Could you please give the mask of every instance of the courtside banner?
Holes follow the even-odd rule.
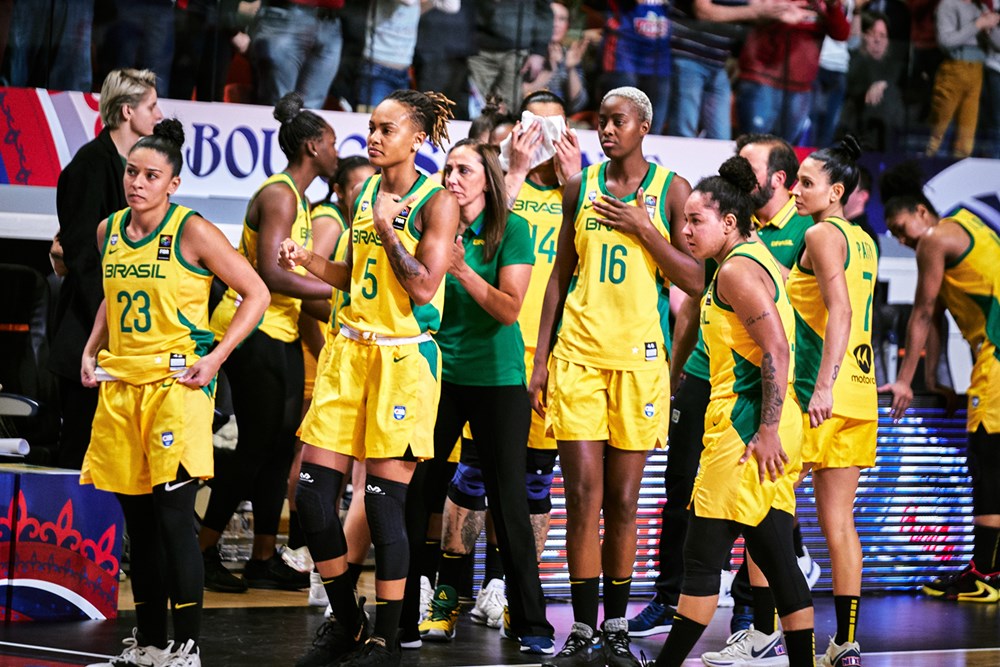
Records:
[[[248,197],[263,180],[287,164],[277,141],[279,125],[268,106],[197,102],[160,99],[160,106],[165,116],[178,118],[185,126],[183,189],[185,196]],[[98,96],[90,93],[48,91],[41,89],[0,88],[0,180],[0,184],[55,187],[59,172],[82,145],[97,136],[102,127],[98,111]],[[644,143],[648,159],[672,169],[692,182],[715,173],[719,165],[733,153],[733,142],[669,137],[649,136]],[[340,156],[366,155],[369,114],[319,111],[335,130]],[[447,148],[440,150],[426,143],[417,157],[417,168],[433,174],[443,166]],[[582,129],[578,133],[585,165],[604,160],[596,132]],[[469,122],[453,121],[448,129],[452,144],[468,135]],[[310,198],[318,199],[325,195],[325,185],[316,183],[310,191]]]

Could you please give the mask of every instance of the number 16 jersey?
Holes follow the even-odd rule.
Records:
[[[577,270],[570,283],[561,326],[553,354],[557,358],[595,368],[622,370],[639,370],[666,362],[669,348],[669,282],[660,274],[653,258],[635,236],[618,231],[604,224],[603,219],[593,208],[593,203],[603,195],[613,196],[606,188],[606,163],[588,166],[582,173],[580,196],[576,206],[574,243],[579,259]],[[669,223],[666,211],[666,196],[674,173],[650,162],[648,172],[641,186],[645,201],[637,202],[635,192],[621,200],[627,204],[644,207],[658,233],[669,241]]]

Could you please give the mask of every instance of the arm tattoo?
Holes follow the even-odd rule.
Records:
[[[767,311],[766,311],[756,316],[747,318],[745,321],[745,325],[748,327],[753,325],[763,320],[771,314]]]
[[[836,380],[839,374],[840,366],[839,364],[834,367],[832,379]]]
[[[776,376],[776,370],[771,353],[765,352],[761,364],[762,386],[762,402],[760,424],[765,425],[778,424],[780,421],[784,397],[779,395],[779,386]]]
[[[392,270],[401,284],[419,276],[424,272],[424,268],[418,260],[405,249],[395,232],[382,239],[383,245]]]

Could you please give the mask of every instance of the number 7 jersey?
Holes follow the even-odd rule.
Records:
[[[669,348],[669,282],[661,276],[653,258],[635,236],[615,230],[602,223],[603,219],[593,208],[593,202],[603,195],[612,196],[606,187],[605,175],[608,162],[587,167],[582,173],[580,195],[576,206],[574,241],[579,260],[577,270],[571,281],[566,299],[561,327],[553,353],[557,358],[590,367],[619,370],[641,370],[666,361]],[[658,233],[670,241],[669,223],[666,211],[666,197],[674,172],[649,162],[649,169],[641,187],[644,192],[644,202],[637,202],[635,193],[622,199],[626,204],[644,207]]]

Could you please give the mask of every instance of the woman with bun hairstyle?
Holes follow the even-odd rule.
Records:
[[[308,586],[308,575],[291,570],[276,552],[276,536],[296,439],[295,433],[302,414],[304,371],[298,324],[303,300],[321,300],[318,315],[325,320],[332,288],[301,270],[287,273],[275,261],[281,241],[290,236],[309,247],[312,233],[309,205],[304,193],[317,176],[332,177],[338,163],[335,131],[314,112],[302,109],[302,98],[296,93],[288,93],[275,105],[274,116],[280,123],[278,143],[290,162],[284,170],[268,178],[251,198],[247,208],[239,248],[271,291],[271,302],[258,329],[231,356],[224,368],[230,384],[239,434],[235,451],[218,459],[209,503],[204,515],[199,540],[205,559],[205,587],[222,592],[243,592],[247,587],[297,590]],[[242,580],[231,574],[221,563],[216,545],[238,504],[245,499],[252,501],[255,533],[251,556]],[[230,285],[212,316],[211,327],[218,340],[242,305],[242,295]]]
[[[799,215],[811,215],[816,222],[806,230],[804,247],[789,275],[786,288],[797,318],[795,345],[795,391],[803,413],[802,458],[805,472],[812,471],[817,513],[830,552],[837,630],[820,662],[824,667],[860,664],[860,649],[855,637],[862,580],[862,551],[854,520],[853,507],[861,469],[875,465],[877,425],[877,397],[871,338],[873,296],[878,266],[878,249],[868,234],[859,226],[846,220],[843,207],[858,184],[860,147],[852,135],[848,135],[835,146],[814,152],[800,164],[797,182],[792,191]]]
[[[796,319],[785,291],[780,267],[763,244],[752,240],[753,191],[758,182],[748,161],[739,155],[724,162],[717,175],[698,183],[684,207],[687,223],[683,232],[696,258],[715,260],[720,266],[702,300],[700,327],[710,364],[711,396],[705,420],[704,448],[691,499],[691,517],[684,548],[684,580],[671,632],[655,664],[661,667],[681,666],[716,611],[721,569],[727,568],[731,546],[742,532],[749,553],[774,585],[790,666],[814,665],[813,610],[808,586],[797,564],[792,538],[795,506],[794,486],[800,469],[801,418],[791,384],[795,366],[790,351]],[[757,642],[754,657],[780,659],[783,654],[780,631]]]
[[[183,128],[178,120],[166,120],[129,150],[125,169],[124,189],[128,206],[98,225],[97,239],[101,254],[104,297],[83,354],[81,380],[85,387],[101,387],[90,441],[80,480],[116,494],[123,510],[131,545],[131,575],[137,626],[122,653],[106,665],[162,665],[194,667],[201,665],[198,647],[203,591],[202,561],[191,525],[199,479],[209,479],[213,473],[212,429],[215,381],[219,367],[255,327],[268,304],[268,290],[244,258],[237,254],[219,229],[189,209],[169,202],[181,182]],[[213,274],[244,294],[243,305],[215,345],[209,326],[208,303]],[[168,599],[173,618],[174,640],[168,643]]]
[[[312,405],[302,425],[303,458],[296,498],[302,529],[332,606],[332,616],[318,631],[311,650],[296,663],[300,667],[327,665],[398,665],[401,659],[398,629],[409,563],[405,513],[407,489],[418,462],[434,455],[433,433],[440,392],[440,353],[432,335],[439,328],[443,309],[445,275],[450,266],[460,216],[454,196],[416,170],[415,157],[427,138],[437,147],[446,139],[452,102],[440,94],[403,90],[393,92],[374,109],[369,122],[368,153],[372,165],[381,170],[350,195],[355,204],[347,260],[331,262],[288,238],[281,245],[279,264],[290,271],[301,266],[350,296],[338,314],[339,333],[331,344],[330,360],[316,382]],[[348,544],[334,503],[352,459],[366,462],[364,504],[375,553],[376,619],[370,631],[347,562]]]
[[[704,283],[703,268],[690,255],[680,234],[683,206],[691,189],[686,179],[645,159],[642,148],[653,114],[649,98],[637,88],[625,87],[609,91],[601,102],[599,136],[608,161],[591,166],[567,180],[556,256],[544,297],[529,392],[534,409],[542,416],[547,405],[566,487],[567,511],[567,551],[575,622],[562,650],[543,664],[568,665],[600,660],[613,667],[638,665],[630,650],[626,612],[636,551],[636,517],[640,484],[648,451],[666,445],[669,386],[667,356],[670,344],[667,323],[669,283],[674,282],[693,295],[701,292]],[[603,573],[604,624],[598,633],[599,587]],[[602,542],[600,527],[602,511],[605,529]]]

